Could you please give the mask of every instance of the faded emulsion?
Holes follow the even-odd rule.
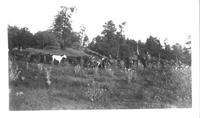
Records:
[[[43,31],[39,31],[35,34],[31,33],[27,27],[20,28],[16,26],[8,25],[9,71],[9,108],[11,111],[28,110],[56,110],[79,109],[134,109],[175,108],[192,108],[191,59],[191,42],[192,36],[187,34],[187,39],[184,46],[178,43],[174,44],[168,43],[167,37],[162,44],[160,38],[151,35],[146,38],[146,41],[138,40],[131,38],[127,38],[124,32],[125,27],[129,25],[127,21],[116,25],[113,20],[108,20],[102,25],[103,29],[95,38],[89,39],[87,32],[87,27],[82,25],[79,32],[73,30],[72,22],[73,22],[72,16],[79,10],[75,7],[68,7],[62,6],[55,17],[49,29]]]

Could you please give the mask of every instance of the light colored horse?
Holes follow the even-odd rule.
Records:
[[[67,56],[65,55],[62,56],[58,55],[53,55],[52,58],[52,62],[53,64],[54,60],[56,60],[60,63],[63,58],[67,58]]]

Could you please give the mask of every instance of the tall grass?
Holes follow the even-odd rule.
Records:
[[[49,67],[45,67],[44,69],[46,73],[46,82],[48,86],[50,86],[52,82],[51,81],[51,75],[52,67],[51,66]]]
[[[19,66],[14,63],[13,62],[9,57],[9,63],[8,61],[9,67],[9,79],[11,80],[15,80],[19,78],[19,75],[21,72],[18,67]]]
[[[182,108],[183,107],[191,107],[191,69],[189,68],[177,69],[169,67],[165,68],[144,69],[140,69],[133,71],[122,71],[117,67],[110,70],[108,69],[98,69],[97,73],[96,75],[95,69],[87,69],[81,68],[75,75],[74,71],[75,67],[71,65],[56,65],[42,64],[42,69],[35,63],[29,63],[29,69],[26,69],[26,63],[22,61],[17,62],[12,62],[12,68],[11,67],[9,62],[9,69],[12,69],[12,74],[16,76],[19,71],[18,79],[21,76],[27,78],[23,81],[16,79],[10,84],[10,88],[16,91],[10,93],[11,99],[10,105],[12,110],[24,110],[47,109],[63,108],[64,109],[77,109],[84,108],[82,109],[93,108],[166,108],[174,106]],[[20,96],[16,96],[15,93],[17,91],[23,91],[24,95]],[[46,85],[47,81],[50,81],[49,88],[48,89]]]

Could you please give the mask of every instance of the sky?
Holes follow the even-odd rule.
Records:
[[[195,24],[195,0],[7,0],[7,23],[12,26],[14,25],[20,27],[27,27],[33,33],[34,33],[48,29],[52,24],[56,14],[57,14],[60,9],[60,6],[65,6],[69,7],[74,6],[78,9],[77,10],[72,19],[73,21],[72,25],[74,31],[80,31],[80,26],[83,25],[86,27],[86,32],[90,40],[91,40],[102,32],[104,23],[109,20],[113,20],[116,26],[123,22],[127,22],[124,33],[126,37],[131,39],[145,41],[151,35],[161,40],[161,44],[167,38],[169,44],[173,44],[177,43],[184,44],[188,39],[189,34],[192,41]]]

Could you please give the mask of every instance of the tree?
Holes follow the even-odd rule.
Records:
[[[125,40],[125,36],[122,34],[123,32],[124,27],[126,23],[126,22],[121,23],[119,26],[120,31],[117,32],[117,29],[115,25],[112,20],[110,20],[103,25],[104,30],[100,33],[103,35],[102,41],[103,40],[105,44],[104,46],[108,49],[106,50],[109,56],[110,54],[113,57],[117,58],[121,58],[120,55],[120,48],[122,44],[123,44]]]
[[[122,59],[126,58],[132,54],[132,45],[128,45],[126,40],[125,35],[123,35],[125,24],[126,26],[126,22],[122,22],[119,26],[119,31],[117,31],[117,29],[115,25],[112,20],[110,20],[104,24],[103,27],[104,28],[102,32],[101,31],[102,36],[98,36],[94,38],[92,42],[90,43],[88,47],[92,50],[93,50],[105,56],[116,58],[120,58]]]
[[[116,33],[117,29],[116,29],[115,25],[112,20],[111,20],[107,22],[103,25],[103,29],[104,28],[102,32],[101,31],[102,36],[99,35],[93,39],[93,40],[89,45],[88,47],[92,50],[97,52],[105,56],[109,56],[111,55],[112,57],[116,57],[117,48],[116,47],[116,43],[117,45],[115,38],[116,40]]]
[[[71,18],[76,8],[74,7],[68,7],[70,8],[62,6],[61,9],[56,16],[53,24],[53,28],[52,29],[54,33],[55,33],[61,48],[64,49],[65,47],[69,47],[74,43],[72,42],[77,42],[75,41],[74,41],[72,37],[74,37],[71,35],[74,35],[72,29],[72,27],[71,22],[72,24]]]
[[[126,42],[126,44],[129,50],[130,54],[128,55],[132,56],[136,54],[135,53],[137,50],[137,42],[135,40],[131,39],[127,39]]]
[[[120,56],[119,58],[124,60],[125,58],[129,58],[131,56],[131,52],[130,52],[129,48],[128,48],[126,43],[125,43],[121,45],[121,48],[119,52]]]
[[[126,22],[121,22],[123,23],[119,24],[120,31],[118,31],[122,34],[124,32],[124,28],[126,24]]]
[[[56,41],[56,36],[52,31],[48,30],[44,31],[37,32],[34,36],[35,41],[36,39],[36,44],[37,44],[36,48],[38,48],[42,49],[52,47],[57,49],[58,47],[59,49],[59,45],[57,39]]]
[[[173,55],[170,45],[165,43],[165,48],[163,52],[163,59],[169,60],[173,59]]]
[[[160,56],[162,48],[162,45],[161,45],[159,40],[155,37],[149,36],[151,37],[147,38],[145,45],[147,49],[148,52],[153,56],[158,58]]]
[[[69,37],[69,39],[72,39],[70,40],[67,42],[66,41],[66,46],[69,47],[71,47],[75,49],[80,49],[81,45],[80,39],[81,41],[80,34],[76,32],[72,32],[72,33]]]
[[[89,39],[85,32],[86,32],[86,28],[83,24],[81,27],[80,33],[79,31],[81,42],[80,40],[81,44],[82,47],[86,47],[88,45],[89,41]]]
[[[145,56],[148,49],[147,48],[146,43],[143,43],[140,39],[137,44],[138,46],[139,55]]]
[[[181,61],[186,64],[189,65],[191,65],[191,54],[190,49],[189,49],[185,47],[183,49],[183,54],[181,58]]]
[[[25,27],[23,28],[19,28],[15,26],[8,26],[8,45],[10,50],[16,47],[19,48],[23,48],[34,47],[36,44],[35,39],[34,41],[33,34],[28,30],[29,29]]]
[[[119,26],[120,30],[121,31],[117,32],[116,36],[117,44],[117,57],[118,59],[119,55],[121,45],[125,39],[125,36],[123,35],[125,24],[126,26],[126,22],[122,22]]]
[[[85,33],[86,29],[84,25],[81,25],[80,28],[81,28],[79,34],[80,34],[81,42],[81,46],[83,46],[84,39],[86,35]]]
[[[83,47],[87,47],[89,43],[89,39],[87,35],[86,35],[83,40]]]
[[[16,47],[20,47],[19,43],[19,39],[20,29],[18,27],[14,26],[15,27],[9,26],[8,27],[8,46],[9,50],[10,50]]]
[[[110,20],[104,24],[103,27],[104,29],[101,34],[105,36],[103,37],[105,37],[109,40],[115,39],[114,38],[117,30],[115,26],[115,25],[112,20]]]
[[[94,38],[92,42],[89,44],[88,48],[94,51],[99,53],[100,54],[105,56],[109,56],[110,52],[110,48],[109,47],[110,44],[109,43],[105,43],[107,42],[105,41],[103,36],[99,36],[98,34],[98,36]]]

